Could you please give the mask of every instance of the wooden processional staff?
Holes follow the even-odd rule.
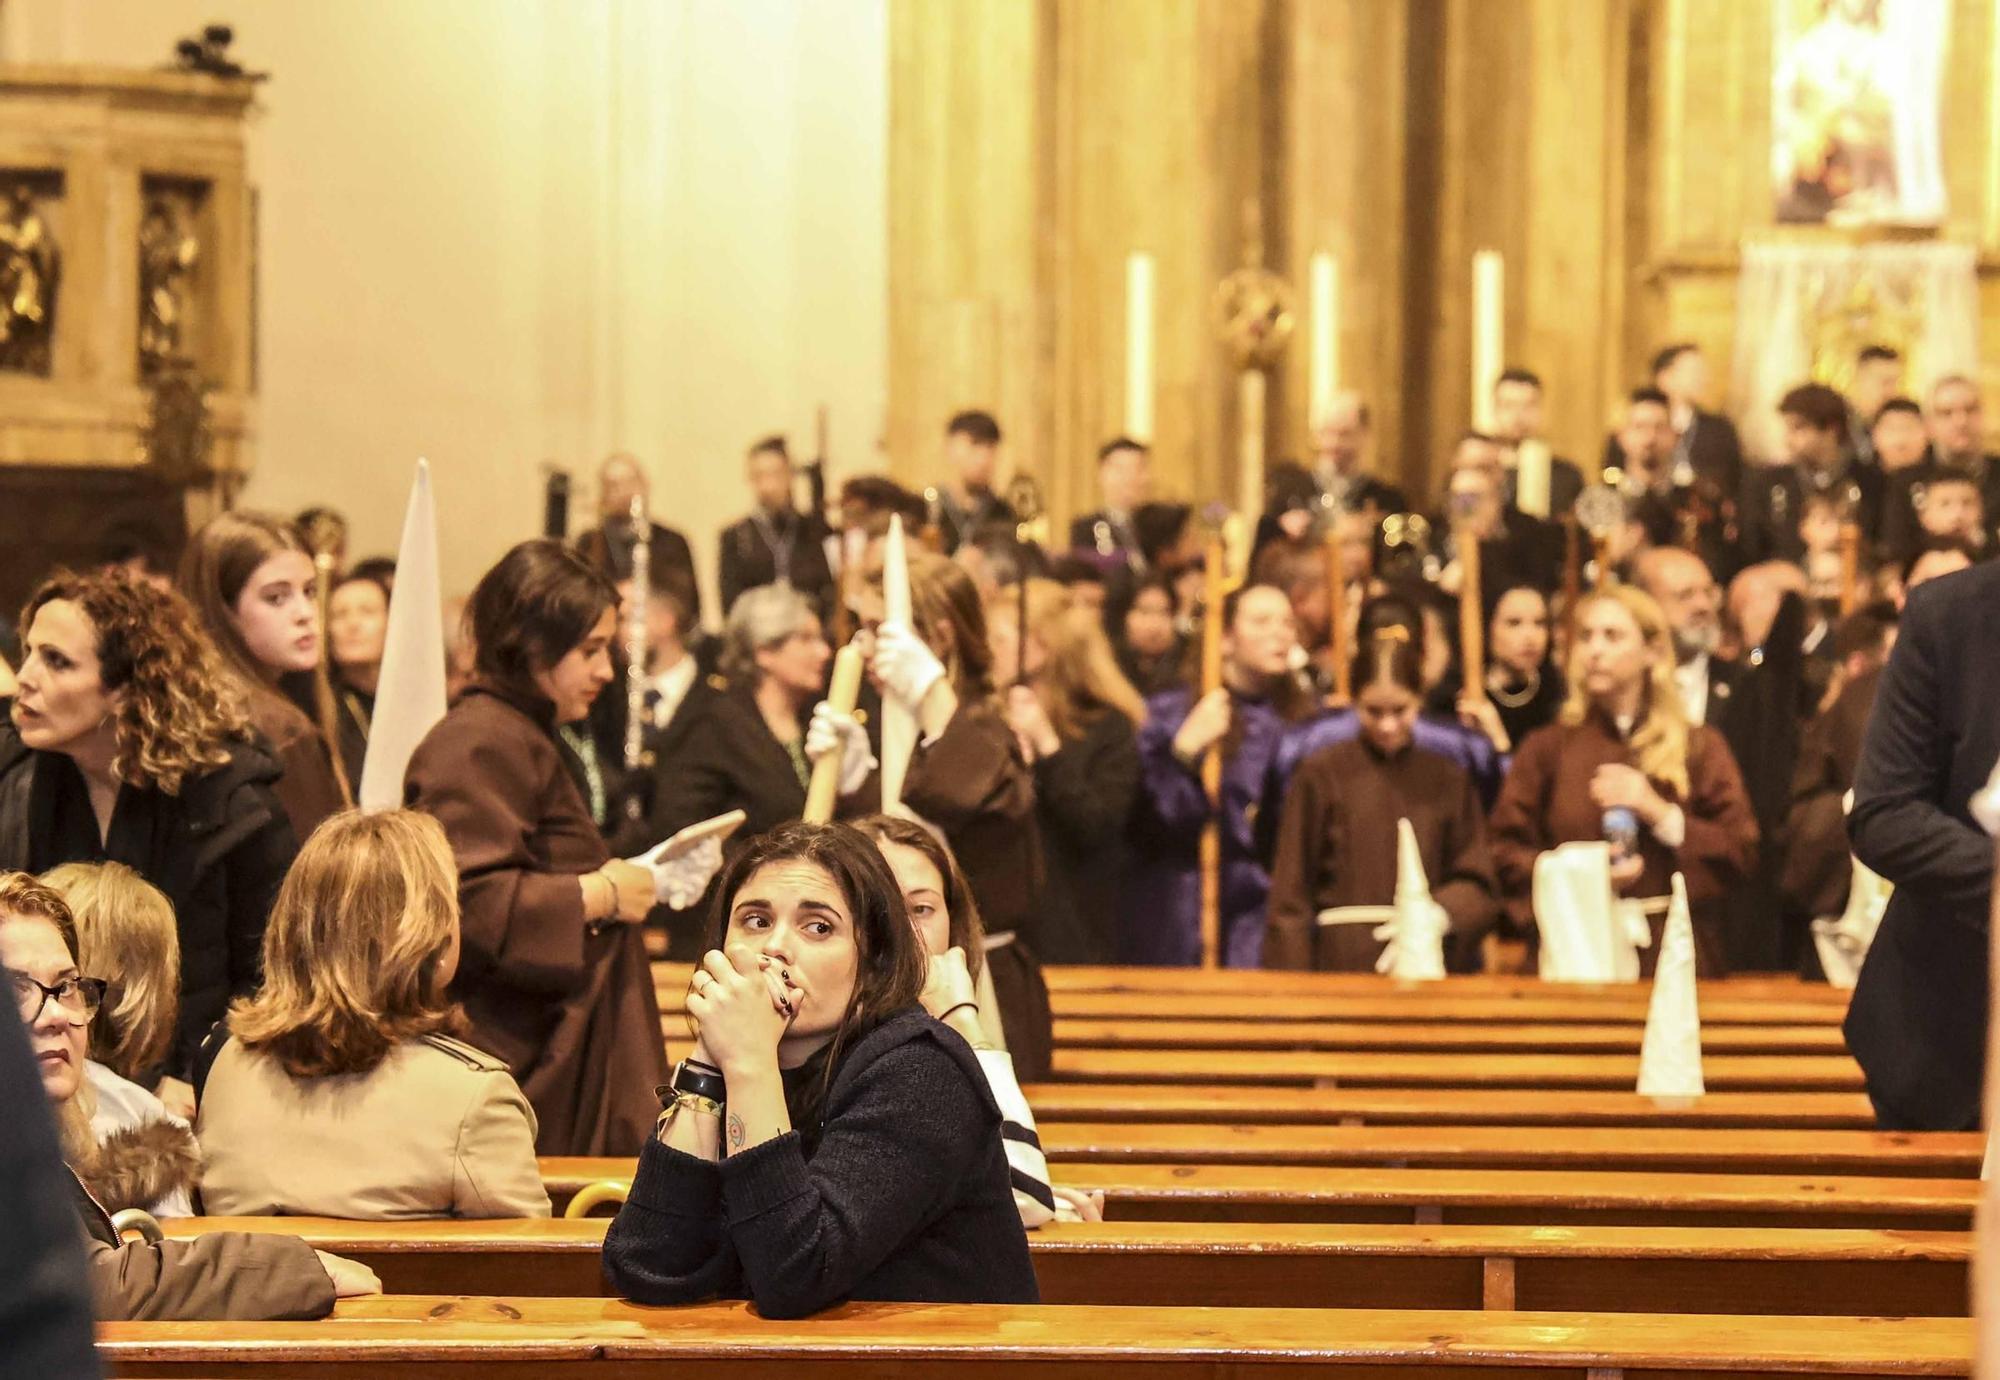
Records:
[[[1245,247],[1242,266],[1223,280],[1215,295],[1215,314],[1220,335],[1238,371],[1238,510],[1224,527],[1236,540],[1210,543],[1204,583],[1202,694],[1222,686],[1222,606],[1230,589],[1245,579],[1255,530],[1264,509],[1267,371],[1279,361],[1295,326],[1290,289],[1284,281],[1264,267],[1261,210],[1254,197],[1244,202]],[[1221,966],[1221,811],[1222,745],[1211,746],[1202,763],[1202,777],[1211,809],[1200,843],[1201,904],[1200,939],[1202,967]]]

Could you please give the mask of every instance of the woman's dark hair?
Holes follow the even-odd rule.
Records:
[[[925,827],[907,818],[878,813],[852,820],[853,827],[879,843],[894,843],[920,852],[937,870],[943,883],[950,944],[964,949],[968,971],[976,981],[983,965],[984,929],[973,894],[948,845]]]
[[[854,989],[831,1041],[807,1065],[819,1064],[816,1075],[804,1079],[792,1110],[794,1124],[809,1143],[816,1143],[826,1097],[844,1050],[890,1017],[917,1004],[928,973],[926,959],[902,901],[900,888],[874,841],[849,825],[793,822],[755,839],[728,864],[717,885],[709,936],[709,948],[724,949],[737,894],[760,869],[777,862],[806,862],[824,869],[839,890],[852,916],[857,953]]]
[[[538,696],[533,677],[554,667],[587,636],[606,610],[618,607],[618,593],[609,579],[599,570],[557,542],[540,538],[515,545],[480,579],[469,600],[466,616],[474,639],[476,675],[482,680],[521,695]]]
[[[1412,639],[1407,629],[1391,623],[1382,627],[1362,642],[1351,663],[1351,685],[1353,694],[1357,696],[1378,682],[1387,681],[1408,691],[1420,700],[1424,697],[1422,655],[1418,641]]]

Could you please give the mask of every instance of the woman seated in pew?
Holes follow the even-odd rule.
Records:
[[[1203,758],[1213,748],[1222,758],[1220,945],[1225,966],[1256,967],[1261,958],[1269,877],[1255,841],[1257,806],[1279,738],[1311,709],[1311,699],[1291,672],[1291,657],[1297,646],[1293,609],[1285,592],[1272,585],[1246,585],[1223,600],[1223,686],[1201,696],[1192,688],[1167,692],[1148,701],[1146,723],[1140,734],[1141,784],[1132,822],[1133,850],[1120,921],[1120,954],[1125,962],[1187,967],[1201,961],[1199,839],[1216,812],[1202,783]]]
[[[203,1162],[190,1123],[167,1108],[151,1090],[171,1043],[176,1022],[180,961],[173,909],[163,894],[121,863],[63,864],[42,878],[69,906],[77,931],[80,968],[107,982],[106,1001],[88,1027],[87,1089],[78,1096],[88,1109],[95,1153],[75,1167],[93,1194],[111,1213],[138,1207],[156,1218],[192,1216]]]
[[[1720,734],[1705,726],[1689,725],[1674,677],[1676,658],[1669,628],[1656,601],[1632,586],[1611,585],[1580,600],[1569,670],[1569,696],[1557,723],[1534,734],[1518,750],[1489,824],[1495,863],[1510,919],[1531,933],[1533,873],[1537,857],[1565,842],[1613,840],[1612,879],[1620,894],[1636,898],[1665,897],[1676,870],[1686,877],[1700,975],[1717,977],[1726,971],[1722,902],[1755,866],[1759,831],[1737,766]],[[1652,917],[1653,943],[1640,951],[1641,971],[1651,974],[1664,918]]]
[[[1483,809],[1469,775],[1446,759],[1414,745],[1414,729],[1422,699],[1422,671],[1416,650],[1396,627],[1379,631],[1354,659],[1351,680],[1361,736],[1315,753],[1294,774],[1278,831],[1264,959],[1266,967],[1375,972],[1386,942],[1375,936],[1385,917],[1319,925],[1320,915],[1350,907],[1384,908],[1395,901],[1399,877],[1399,819],[1411,821],[1432,898],[1450,918],[1444,945],[1448,967],[1457,972],[1475,969],[1477,940],[1497,915],[1497,890],[1487,843]]]
[[[913,628],[880,622],[884,607],[878,580],[863,591],[864,646],[871,680],[880,693],[913,708],[919,739],[909,762],[900,805],[939,829],[958,858],[990,930],[988,957],[1007,1043],[1021,1077],[1030,1081],[1045,1077],[1050,1067],[1049,1008],[1039,957],[1022,936],[1034,928],[1046,873],[1036,814],[1035,778],[1003,713],[993,680],[993,661],[984,610],[971,576],[951,561],[915,548],[908,555]],[[855,717],[835,714],[825,703],[815,708],[805,747],[811,760],[841,752],[842,815],[870,814],[881,802],[867,735]]]
[[[926,958],[895,879],[874,843],[850,826],[797,824],[761,837],[729,863],[719,887],[708,951],[691,982],[687,1006],[697,1045],[666,1087],[656,1135],[643,1147],[629,1197],[604,1238],[605,1275],[624,1296],[649,1305],[748,1296],[767,1318],[803,1317],[847,1299],[946,1302],[1035,1302],[1037,1290],[1000,1136],[1001,1113],[971,1049],[922,1010]]]
[[[457,871],[442,826],[414,810],[341,815],[321,826],[301,851],[279,894],[266,935],[263,988],[233,1008],[202,1091],[199,1131],[210,1162],[202,1186],[206,1207],[216,1215],[315,1215],[358,1219],[546,1217],[550,1209],[535,1156],[536,1116],[503,1063],[462,1041],[466,1018],[447,993],[460,957]]]
[[[1008,1053],[994,1041],[996,1021],[984,1014],[994,1000],[983,962],[983,930],[971,892],[946,845],[921,825],[900,817],[877,814],[855,821],[856,827],[877,844],[899,885],[905,905],[927,955],[927,979],[919,1000],[926,1012],[964,1038],[973,1049],[1004,1119],[1001,1132],[1009,1165],[1014,1200],[1024,1226],[1034,1229],[1052,1220],[1102,1220],[1102,1196],[1052,1186],[1030,1108],[1022,1094]]]
[[[1024,648],[1019,628],[1021,601],[1018,587],[1003,591],[988,607],[997,681],[1006,686],[1006,719],[1034,773],[1037,822],[1045,854],[1046,876],[1030,935],[1036,953],[1044,963],[1101,964],[1113,961],[1116,943],[1115,920],[1124,870],[1126,831],[1140,776],[1136,733],[1145,716],[1145,702],[1119,669],[1096,612],[1053,581],[1030,580],[1027,602],[1028,629]]]
[[[122,1241],[109,1214],[73,1172],[74,1201],[86,1239],[87,1266],[100,1320],[253,1320],[318,1319],[330,1313],[337,1298],[380,1293],[379,1280],[362,1265],[317,1252],[295,1237],[223,1232],[163,1242]],[[105,999],[105,983],[81,970],[74,919],[58,892],[22,872],[0,872],[0,965],[35,1055],[45,1092],[53,1105],[72,1172],[90,1157],[94,1143],[82,1101],[88,1026]]]

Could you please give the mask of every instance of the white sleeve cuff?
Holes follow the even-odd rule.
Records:
[[[1651,831],[1656,839],[1670,850],[1679,850],[1686,841],[1686,817],[1682,808],[1674,804],[1658,823],[1653,826]]]

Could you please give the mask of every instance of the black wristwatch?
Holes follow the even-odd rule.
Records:
[[[670,1085],[673,1092],[690,1094],[720,1103],[726,1099],[726,1082],[720,1070],[690,1059],[684,1059],[676,1068]]]

